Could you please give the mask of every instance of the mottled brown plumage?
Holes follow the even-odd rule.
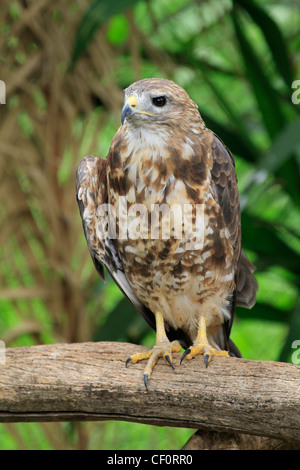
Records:
[[[230,350],[238,356],[238,350],[228,341],[236,304],[251,308],[255,302],[257,285],[253,275],[254,267],[241,249],[240,206],[234,160],[230,152],[219,138],[205,126],[197,107],[184,90],[173,82],[161,79],[146,79],[135,83],[125,90],[125,103],[122,113],[123,124],[114,137],[106,160],[91,155],[82,160],[77,170],[77,196],[88,246],[97,269],[102,277],[104,264],[119,286],[153,328],[158,321],[157,313],[162,316],[167,335],[170,340],[178,339],[185,348],[197,343],[201,324],[201,338],[206,331],[209,345],[218,351]],[[119,234],[125,224],[121,217],[117,217],[116,238],[108,236],[103,240],[100,235],[98,206],[108,202],[118,214],[125,199],[128,212],[136,204],[141,204],[146,208],[147,214],[139,228],[148,235],[138,239],[130,237],[130,223],[135,219],[129,217],[129,236],[121,238]],[[187,204],[202,204],[204,208],[204,244],[192,250],[188,248],[190,241],[196,242],[195,235],[184,233],[184,237],[176,239],[175,220]],[[162,225],[169,215],[165,214],[161,217],[153,211],[154,204],[177,208],[171,221],[173,230],[168,238],[151,238],[149,223]],[[201,351],[210,358],[210,352]],[[170,351],[165,356],[172,356]]]

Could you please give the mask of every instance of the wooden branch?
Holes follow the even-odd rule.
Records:
[[[277,439],[265,437],[246,434],[198,430],[188,441],[183,447],[182,450],[188,451],[195,450],[300,450],[299,442],[289,442]]]
[[[296,442],[300,442],[300,367],[291,364],[255,361],[233,358],[213,358],[206,370],[202,356],[179,364],[180,354],[174,354],[175,370],[171,369],[162,359],[158,360],[146,392],[143,381],[143,370],[146,363],[130,364],[127,369],[124,362],[133,353],[144,348],[126,343],[101,342],[96,343],[58,344],[6,349],[6,365],[0,365],[0,422],[95,420],[123,420],[157,425],[187,427],[197,429],[250,434]]]

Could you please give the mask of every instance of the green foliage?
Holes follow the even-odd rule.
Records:
[[[98,30],[104,23],[115,15],[117,15],[125,9],[130,7],[137,3],[140,0],[124,0],[110,1],[96,0],[87,10],[81,21],[77,31],[75,44],[71,60],[71,69],[73,69],[75,63],[82,55]],[[120,30],[119,35],[123,35],[123,22]],[[116,34],[112,37],[115,38]]]
[[[253,21],[260,29],[268,45],[273,58],[274,63],[278,70],[278,72],[284,80],[289,91],[294,75],[291,62],[289,58],[289,54],[286,42],[280,29],[276,23],[258,3],[253,0],[234,0],[234,6],[239,6],[247,12],[251,17]]]
[[[198,104],[208,126],[220,136],[236,156],[238,168],[240,159],[246,159],[249,163],[238,176],[247,181],[241,191],[243,245],[253,256],[260,282],[259,301],[252,311],[237,309],[238,320],[232,334],[239,339],[238,327],[246,320],[248,325],[260,323],[265,332],[272,331],[276,324],[283,333],[274,353],[274,341],[268,342],[264,334],[264,344],[273,349],[268,356],[268,347],[264,346],[265,353],[261,357],[272,359],[288,360],[290,353],[287,343],[291,341],[291,335],[287,337],[285,345],[283,339],[287,334],[289,322],[293,325],[293,338],[300,337],[299,324],[294,321],[300,272],[299,245],[296,240],[299,236],[299,146],[300,124],[297,107],[291,103],[291,90],[292,82],[300,71],[295,69],[295,57],[291,60],[292,50],[288,35],[288,24],[291,19],[287,20],[286,30],[282,31],[272,16],[271,6],[267,3],[250,0],[235,0],[222,24],[216,25],[219,14],[213,1],[203,5],[186,1],[171,7],[170,2],[154,2],[146,5],[141,2],[136,10],[138,15],[149,13],[144,27],[149,30],[149,17],[152,21],[151,37],[157,48],[174,65],[172,70],[173,78],[180,77],[180,67],[184,66],[186,71],[183,85]],[[125,300],[121,300],[119,307],[115,307],[95,337],[103,339],[130,339],[130,333],[124,335],[124,331],[129,331],[135,314]],[[78,57],[78,47],[83,53],[95,31],[94,25],[104,23],[102,10],[97,19],[89,23],[88,16],[104,3],[99,1],[94,3],[83,18],[77,32],[72,60],[73,67]],[[275,292],[269,284],[270,294],[264,296],[264,279],[268,279],[271,270],[277,266],[283,268],[288,275],[285,281],[287,302],[271,302]],[[120,22],[120,10],[135,2],[114,2]],[[204,94],[201,87],[211,90],[208,99],[202,99]],[[228,2],[219,2],[220,11],[224,12],[228,6]],[[260,347],[249,349],[256,352],[255,357],[260,359]],[[222,33],[225,39],[222,45],[217,42]],[[112,10],[105,12],[105,19],[114,14]],[[246,344],[252,341],[251,326]],[[254,357],[248,352],[245,344],[245,357]],[[237,81],[242,81],[242,89],[238,90]],[[207,58],[205,49],[210,50],[211,56]],[[119,42],[114,35],[112,42]],[[119,314],[122,321],[115,321]],[[180,35],[178,27],[179,20],[181,25]],[[229,85],[224,89],[225,81]],[[280,282],[280,275],[275,278]],[[233,98],[240,106],[235,105]]]
[[[34,78],[17,84],[18,90],[31,90],[30,98],[24,101],[17,91],[9,96],[7,108],[16,119],[16,125],[31,147],[8,154],[15,163],[14,194],[8,201],[18,201],[10,209],[12,228],[9,233],[6,212],[0,211],[1,226],[13,249],[12,254],[2,250],[0,273],[3,284],[1,303],[0,328],[10,345],[17,346],[71,339],[72,326],[80,332],[88,324],[89,340],[128,341],[153,346],[154,333],[108,277],[106,285],[97,277],[88,255],[82,231],[68,230],[76,202],[73,182],[75,167],[81,157],[89,152],[105,156],[119,122],[115,116],[121,104],[121,90],[135,80],[155,76],[173,79],[184,87],[197,104],[208,127],[218,134],[235,156],[241,198],[243,246],[256,266],[259,289],[257,303],[251,311],[238,307],[231,336],[247,359],[291,361],[292,342],[300,338],[299,280],[300,276],[300,203],[299,180],[300,154],[299,136],[300,132],[299,105],[291,103],[292,82],[300,78],[300,13],[292,0],[273,2],[269,0],[211,0],[204,2],[193,0],[95,0],[81,13],[76,2],[69,6],[56,5],[48,12],[50,25],[55,25],[55,37],[50,39],[42,28],[39,42],[33,39],[34,28],[19,38],[16,32],[23,7],[19,1],[14,0],[8,8],[8,19],[0,23],[0,29],[10,52],[7,56],[1,55],[3,66],[15,58],[11,72],[10,86],[20,70],[25,74],[28,60],[30,76],[37,67],[40,73]],[[107,422],[52,425],[20,424],[0,427],[0,449],[26,448],[174,449],[184,445],[192,430],[159,429],[131,423]],[[67,67],[74,86],[73,100],[78,99],[77,111],[66,147],[59,147],[59,113],[55,114],[57,102],[51,101],[65,77]],[[73,28],[74,46],[67,57],[67,43],[62,46],[64,60],[55,63],[55,53],[62,42],[56,36],[67,26]],[[30,70],[32,54],[49,51],[52,43],[51,60],[36,61]],[[94,110],[84,98],[84,82],[91,83]],[[54,61],[55,83],[44,84]],[[10,169],[3,180],[3,194],[7,195],[5,186],[13,173]],[[61,112],[72,115],[70,102],[65,102]],[[45,151],[41,130],[40,123],[47,129]],[[52,140],[55,144],[53,154],[47,155]],[[35,147],[39,158],[29,160]],[[30,38],[26,48],[21,48],[26,36]],[[58,99],[63,102],[66,87]],[[84,80],[75,88],[77,77]],[[52,118],[43,124],[48,113]],[[63,256],[72,250],[71,258]],[[80,315],[87,304],[84,318]],[[38,114],[34,119],[33,106]]]

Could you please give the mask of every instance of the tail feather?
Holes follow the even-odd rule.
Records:
[[[254,305],[256,301],[256,295],[258,288],[258,284],[256,279],[253,274],[255,267],[250,261],[243,250],[242,250],[239,262],[239,266],[237,276],[237,284],[236,301],[236,305],[246,308],[251,309]]]

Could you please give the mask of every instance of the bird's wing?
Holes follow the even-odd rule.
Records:
[[[102,228],[99,210],[100,206],[108,202],[107,185],[107,161],[97,156],[89,155],[82,159],[78,167],[76,174],[76,188],[77,200],[83,225],[84,232],[90,253],[95,266],[100,276],[105,280],[104,269],[104,265],[118,286],[151,326],[155,329],[155,321],[153,313],[142,304],[136,297],[132,290],[124,271],[123,266],[113,241],[109,236],[105,236]]]
[[[238,260],[236,284],[236,305],[251,309],[256,301],[256,295],[258,288],[258,284],[256,279],[253,274],[255,267],[250,261],[245,253],[241,248],[240,207],[234,158],[229,150],[215,134],[212,147],[213,153],[213,163],[212,174],[217,193],[218,201],[221,207],[226,225],[231,235],[231,240],[235,255]]]
[[[236,284],[236,291],[234,292],[231,307],[231,318],[224,323],[223,328],[223,341],[228,342],[233,319],[234,311],[236,305],[250,308],[255,304],[258,285],[253,273],[255,269],[254,265],[250,262],[241,247],[241,236],[240,209],[239,198],[234,158],[229,150],[221,140],[214,133],[211,147],[212,151],[213,164],[211,172],[217,199],[223,214],[225,224],[230,234],[231,242],[234,252],[234,256],[237,261]]]
[[[224,222],[230,234],[231,244],[234,251],[234,256],[236,260],[239,259],[241,247],[241,236],[240,209],[239,198],[234,158],[229,150],[221,140],[214,133],[211,147],[212,153],[213,165],[211,171],[215,194],[223,215]]]

